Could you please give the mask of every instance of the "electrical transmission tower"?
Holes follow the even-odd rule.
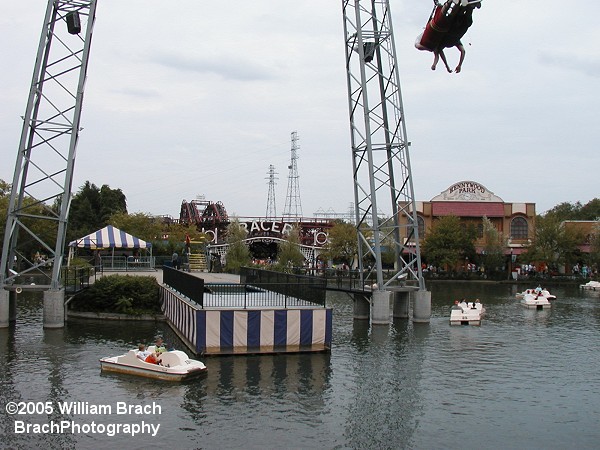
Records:
[[[96,0],[49,0],[48,2],[22,129],[8,209],[2,252],[0,275],[0,290],[9,284],[14,284],[18,276],[28,273],[46,275],[48,282],[36,285],[37,289],[44,290],[44,327],[64,327],[64,291],[61,287],[61,269],[65,245],[66,230],[76,149],[80,127],[80,119],[91,40],[96,8]],[[35,261],[31,254],[38,250],[48,255],[47,261]],[[47,311],[46,303],[56,303],[56,321]],[[42,268],[52,266],[51,274]]]
[[[291,161],[288,167],[289,171],[288,180],[288,186],[283,216],[292,219],[292,218],[297,220],[302,217],[302,209],[300,197],[299,182],[299,178],[297,166],[298,155],[297,152],[299,148],[298,142],[299,138],[296,131],[291,133]]]
[[[368,253],[376,262],[371,270],[378,280],[376,290],[381,291],[391,288],[397,280],[406,278],[417,282],[419,291],[426,291],[422,274],[418,234],[418,227],[404,114],[390,9],[388,0],[343,0],[344,27],[346,46],[346,57],[353,166],[356,222],[359,242],[359,262],[362,275],[363,256]],[[395,273],[389,280],[383,281],[381,250],[382,245],[395,249],[396,261]],[[377,215],[378,209],[390,207],[390,216],[386,219]],[[414,312],[428,318],[427,306]],[[416,321],[426,321],[424,317],[418,317]]]
[[[268,173],[268,185],[269,185],[267,202],[266,215],[266,219],[274,219],[277,215],[276,210],[275,189],[276,181],[278,178],[274,175],[278,175],[276,174],[274,165],[270,165]]]

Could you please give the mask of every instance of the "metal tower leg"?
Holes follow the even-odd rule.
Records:
[[[17,277],[26,274],[42,274],[48,282],[36,285],[37,289],[61,290],[61,267],[63,258],[74,165],[87,67],[97,0],[49,0],[39,44],[32,82],[27,104],[12,184],[3,245],[0,272],[0,288],[18,281]],[[49,256],[46,260],[35,260],[33,256],[37,251]],[[53,269],[48,273],[48,266]]]
[[[344,29],[346,44],[346,58],[353,166],[356,223],[359,243],[360,272],[364,273],[365,258],[371,258],[374,264],[366,271],[368,278],[362,282],[372,283],[371,276],[377,277],[375,291],[388,290],[402,280],[413,281],[419,291],[425,291],[421,265],[416,208],[409,157],[409,143],[407,139],[396,54],[388,0],[376,1],[343,0]],[[396,267],[391,278],[384,280],[382,267],[381,250],[382,246],[393,248],[396,256]],[[388,320],[388,306],[389,296],[374,292],[374,313],[382,316],[373,318],[374,323],[382,323]]]

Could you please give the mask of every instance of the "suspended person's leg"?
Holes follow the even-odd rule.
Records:
[[[448,72],[448,73],[452,73],[452,71],[449,66],[444,53],[443,50],[440,50],[439,53],[440,56]]]
[[[460,52],[460,57],[459,62],[455,70],[455,73],[460,73],[461,71],[462,64],[464,60],[466,52],[466,51],[462,43],[459,43],[456,47]]]

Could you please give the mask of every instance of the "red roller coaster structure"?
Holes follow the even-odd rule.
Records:
[[[183,224],[190,225],[194,224],[200,229],[224,228],[228,225],[229,221],[228,215],[222,202],[214,202],[203,200],[193,200],[189,202],[184,199],[181,205],[179,222]]]

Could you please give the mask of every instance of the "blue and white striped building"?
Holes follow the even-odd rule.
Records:
[[[332,309],[320,306],[309,306],[245,309],[211,307],[203,308],[163,285],[162,290],[162,305],[163,313],[180,337],[196,354],[214,355],[218,354],[326,351],[331,348],[332,334]]]

